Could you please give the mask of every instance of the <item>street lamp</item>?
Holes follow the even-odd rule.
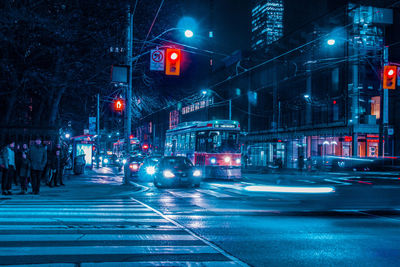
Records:
[[[186,30],[185,31],[184,35],[185,33],[185,37],[190,38],[192,38],[194,34],[192,33],[194,32],[188,29]]]
[[[336,43],[335,39],[328,39],[327,42],[328,45],[332,46]]]
[[[202,91],[201,89],[201,94],[204,96],[208,94],[208,90],[204,89]]]
[[[70,134],[68,133],[66,133],[65,136],[66,139],[69,139],[70,138]]]

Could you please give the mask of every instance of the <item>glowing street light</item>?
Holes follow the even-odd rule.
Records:
[[[335,44],[335,39],[329,39],[328,41],[327,39],[327,44],[331,46]]]
[[[185,33],[185,37],[190,38],[192,38],[194,34],[193,33],[191,30],[187,29],[186,31],[185,29],[184,35]]]
[[[72,136],[68,133],[66,133],[65,136],[66,139],[68,139]]]

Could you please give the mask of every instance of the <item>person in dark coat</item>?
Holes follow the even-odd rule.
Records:
[[[49,178],[47,182],[48,186],[51,187],[52,187],[54,183],[54,186],[58,186],[57,183],[57,175],[59,174],[60,164],[60,155],[59,150],[53,150],[50,152],[49,165],[50,173]]]
[[[42,145],[42,142],[40,137],[36,137],[35,144],[31,147],[29,155],[29,158],[31,162],[31,173],[32,189],[32,193],[35,194],[39,194],[40,188],[40,179],[43,171],[46,165],[47,159],[47,154],[46,147]]]
[[[21,187],[21,192],[18,194],[25,194],[25,193],[27,190],[28,177],[30,176],[30,167],[31,165],[27,155],[25,152],[22,152],[20,161],[19,172],[18,176],[19,175]]]
[[[0,148],[0,164],[2,189],[2,193],[3,195],[7,195],[9,194],[8,185],[8,152],[7,147],[4,143]]]

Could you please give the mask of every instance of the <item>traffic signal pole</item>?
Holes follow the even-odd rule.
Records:
[[[381,80],[381,87],[383,91],[382,95],[381,106],[381,118],[379,128],[379,137],[378,152],[378,156],[383,156],[388,153],[388,114],[389,110],[388,105],[388,100],[389,96],[388,89],[385,89],[383,85],[382,86],[383,82]],[[384,46],[383,53],[382,70],[388,63],[388,47]]]
[[[124,137],[125,141],[126,151],[129,156],[130,152],[130,139],[129,139],[131,132],[131,127],[132,115],[131,111],[132,93],[132,83],[133,65],[132,67],[133,57],[133,16],[130,5],[128,7],[128,18],[127,41],[127,65],[129,66],[129,70],[128,85],[126,89],[125,98],[126,105],[125,110],[125,124]]]

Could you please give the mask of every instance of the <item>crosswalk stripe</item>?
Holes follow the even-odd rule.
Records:
[[[20,247],[17,249],[6,247],[0,247],[0,255],[15,256],[22,256],[45,255],[49,256],[54,255],[72,255],[87,254],[96,255],[125,254],[146,254],[150,253],[159,254],[180,254],[203,253],[213,254],[214,253],[218,254],[217,250],[205,245],[203,246],[161,246],[163,247],[155,246],[106,246],[60,247],[54,248],[53,246],[49,247]],[[1,261],[1,256],[0,257],[0,263]]]
[[[201,193],[214,196],[218,198],[230,198],[234,197],[234,196],[223,193],[217,192],[217,191],[201,189],[197,189],[195,190]]]
[[[42,199],[40,200],[5,200],[0,205],[0,264],[14,264],[39,267],[44,267],[57,265],[67,267],[78,264],[82,266],[95,266],[102,262],[99,266],[121,266],[122,261],[128,263],[124,266],[165,266],[172,259],[175,266],[219,266],[234,265],[235,262],[215,248],[196,236],[191,234],[174,224],[150,208],[132,200],[93,201],[79,200],[55,201]]]
[[[236,266],[236,263],[229,261],[212,262],[208,261],[202,262],[174,261],[157,262],[153,261],[155,262],[132,262],[114,263],[116,262],[108,263],[85,263],[81,264],[81,267],[112,267],[116,266],[121,267],[137,267],[135,266],[143,267],[166,266],[180,266],[203,267],[215,267],[232,266]],[[38,266],[41,267],[43,266]]]
[[[91,240],[89,241],[98,240],[106,241],[113,240],[123,241],[126,240],[180,240],[198,240],[192,236],[188,235],[177,235],[155,234],[141,234],[133,235],[101,234],[94,235],[80,234],[76,234],[54,235],[26,235],[20,234],[18,235],[0,235],[0,242],[19,241],[19,242],[24,241],[78,241],[76,240],[82,241]]]

